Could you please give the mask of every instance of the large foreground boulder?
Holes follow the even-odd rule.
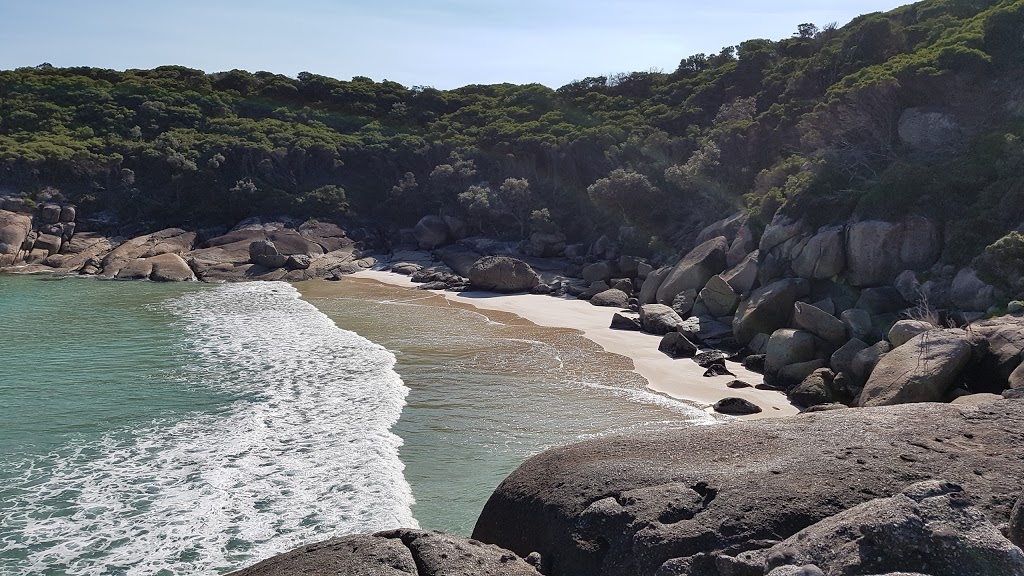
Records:
[[[301,574],[307,576],[539,576],[537,569],[513,553],[498,547],[462,537],[418,530],[401,529],[382,532],[372,535],[355,535],[345,536],[298,548],[270,558],[243,570],[231,573],[231,576],[292,576]]]
[[[476,261],[468,271],[468,278],[473,286],[482,290],[511,293],[529,291],[540,283],[540,279],[536,272],[524,261],[508,256],[487,256]]]
[[[972,348],[966,333],[960,330],[931,330],[918,335],[883,356],[871,372],[858,402],[859,406],[879,406],[915,402],[942,402],[971,358]]]
[[[588,576],[678,574],[725,575],[714,566],[702,572],[668,571],[674,562],[681,564],[704,553],[735,557],[746,551],[765,550],[821,521],[864,502],[899,494],[911,483],[940,478],[963,487],[966,498],[996,526],[1007,523],[1024,479],[1024,443],[1018,439],[1024,423],[1024,401],[1003,400],[978,407],[926,404],[830,411],[785,418],[733,423],[725,426],[692,426],[647,433],[608,437],[547,451],[525,462],[500,485],[483,509],[472,536],[507,548],[521,555],[539,551],[547,576]],[[936,545],[942,545],[944,534],[934,534]]]

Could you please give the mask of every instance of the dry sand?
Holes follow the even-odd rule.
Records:
[[[782,393],[754,388],[730,389],[725,384],[735,378],[753,384],[762,383],[762,376],[744,369],[739,364],[731,363],[727,366],[737,376],[703,377],[704,370],[690,359],[674,359],[657,350],[661,337],[639,332],[611,330],[609,326],[616,309],[594,306],[586,301],[531,294],[504,295],[486,292],[459,292],[433,291],[452,301],[471,305],[479,309],[509,312],[541,326],[575,329],[610,353],[621,355],[632,359],[635,372],[647,380],[649,388],[672,397],[693,402],[710,411],[712,404],[725,397],[738,397],[751,401],[762,408],[762,413],[744,418],[760,418],[796,414],[797,410]],[[390,285],[414,288],[418,286],[406,276],[383,271],[364,271],[355,273],[352,277],[369,279]]]

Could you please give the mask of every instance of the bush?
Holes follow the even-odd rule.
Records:
[[[964,72],[983,73],[987,67],[991,62],[991,57],[980,50],[960,45],[956,45],[943,48],[936,57],[936,63],[940,69],[956,72]]]
[[[983,253],[974,260],[973,265],[981,279],[1017,297],[1024,295],[1024,235],[1017,231],[1013,231],[986,247]]]

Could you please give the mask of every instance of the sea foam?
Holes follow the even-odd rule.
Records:
[[[213,574],[235,569],[299,545],[347,533],[418,526],[411,513],[413,498],[397,454],[402,440],[389,430],[400,416],[408,391],[394,369],[395,358],[388,350],[337,326],[287,284],[258,282],[220,286],[183,295],[164,302],[187,335],[180,352],[187,363],[177,376],[184,386],[206,386],[237,399],[215,413],[200,413],[106,436],[99,444],[73,446],[43,461],[19,464],[19,496],[5,504],[6,530],[19,532],[18,542],[0,542],[0,551],[8,558],[21,556],[16,569],[22,573],[129,574]]]

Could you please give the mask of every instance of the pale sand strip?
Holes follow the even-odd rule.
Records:
[[[703,376],[704,369],[688,359],[673,359],[658,350],[660,337],[639,332],[612,330],[608,327],[616,309],[594,306],[585,301],[530,294],[501,295],[485,292],[460,292],[432,291],[452,301],[471,305],[477,308],[511,313],[541,326],[575,329],[610,353],[621,355],[632,359],[636,372],[645,379],[652,390],[677,398],[697,403],[709,411],[712,404],[725,397],[740,397],[757,404],[764,411],[749,418],[760,418],[795,414],[798,410],[781,393],[753,388],[729,389],[724,384],[734,378],[728,376],[709,378]],[[368,279],[395,286],[418,287],[407,276],[381,271],[360,271],[351,276]],[[762,376],[744,369],[738,364],[728,363],[729,370],[736,374],[736,378],[754,384],[762,382]]]

